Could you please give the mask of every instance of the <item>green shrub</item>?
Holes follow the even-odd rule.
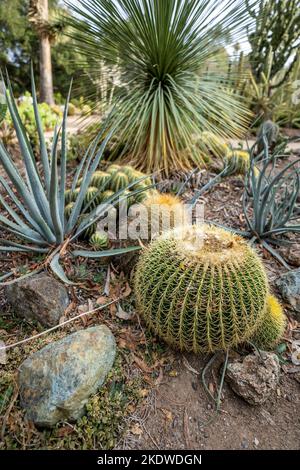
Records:
[[[31,143],[35,146],[38,144],[38,134],[36,126],[35,116],[34,109],[32,103],[32,97],[27,91],[24,96],[22,101],[18,105],[18,112],[21,120],[25,128]],[[43,132],[53,130],[57,124],[61,121],[62,116],[62,112],[58,106],[54,108],[45,103],[41,103],[37,105],[41,121],[42,128]],[[12,128],[14,127],[13,121],[9,115],[6,119],[9,127]]]

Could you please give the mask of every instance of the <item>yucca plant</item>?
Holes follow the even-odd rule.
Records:
[[[71,206],[66,200],[65,196],[67,173],[66,169],[67,153],[67,117],[70,92],[66,104],[61,128],[55,130],[52,147],[49,155],[38,109],[33,72],[31,70],[33,105],[39,138],[41,166],[36,161],[24,127],[21,121],[14,98],[9,78],[7,77],[6,103],[16,132],[24,165],[24,177],[20,172],[0,140],[0,161],[6,173],[7,178],[0,177],[0,182],[7,197],[0,195],[0,202],[6,213],[0,215],[0,226],[4,233],[12,235],[11,240],[9,237],[0,239],[0,252],[42,253],[48,256],[42,265],[49,264],[53,271],[65,282],[69,282],[59,262],[60,256],[70,244],[70,252],[75,256],[100,257],[120,254],[139,248],[133,247],[103,251],[98,253],[94,251],[72,251],[72,243],[91,227],[95,225],[107,210],[107,205],[101,206],[87,212],[98,197],[98,190],[92,196],[87,198],[88,189],[93,175],[102,157],[105,146],[114,130],[107,131],[105,125],[100,133],[88,148],[73,178],[71,191],[75,191],[78,180],[82,178],[81,185]],[[107,204],[117,204],[120,198],[124,199],[128,196],[124,192],[132,187],[133,183],[126,188],[110,195],[106,200]],[[60,165],[58,165],[58,148],[60,142]],[[0,280],[14,274],[13,272],[4,275]],[[96,152],[100,139],[104,140]],[[98,189],[100,195],[104,187]],[[107,137],[102,139],[105,132]],[[143,181],[147,177],[139,179]],[[134,195],[135,191],[130,192]]]
[[[237,137],[242,134],[248,121],[249,113],[236,93],[231,90],[227,78],[227,68],[223,74],[210,66],[228,43],[228,30],[235,42],[241,40],[253,20],[248,14],[243,0],[89,0],[79,0],[75,2],[67,2],[74,16],[66,19],[71,27],[70,34],[75,41],[77,48],[88,60],[82,65],[90,74],[99,73],[99,62],[104,61],[119,68],[122,83],[117,98],[116,112],[113,118],[120,140],[125,143],[121,156],[126,157],[139,169],[148,172],[163,170],[167,173],[172,169],[186,169],[203,164],[202,153],[194,144],[194,137],[200,135],[202,131],[210,131],[222,138]],[[250,0],[252,6],[257,0]],[[205,141],[202,145],[205,152]]]

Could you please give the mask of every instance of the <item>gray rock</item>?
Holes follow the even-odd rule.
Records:
[[[275,283],[283,298],[285,300],[289,303],[298,314],[300,314],[300,273],[300,268],[295,270],[288,272],[282,275],[277,279]]]
[[[259,405],[265,402],[273,391],[275,391],[279,382],[280,368],[278,357],[272,353],[267,353],[263,352],[262,359],[259,355],[253,354],[246,356],[242,361],[236,360],[229,362],[226,375],[226,379],[235,393],[245,399],[250,405]]]
[[[57,325],[69,303],[68,293],[64,285],[59,282],[45,273],[41,273],[16,282],[10,285],[5,288],[5,293],[7,300],[17,315],[24,318],[38,320],[43,326],[50,327]]]
[[[34,422],[37,426],[50,427],[62,420],[75,421],[84,414],[84,408],[90,395],[94,394],[103,383],[114,362],[116,351],[115,338],[107,326],[101,325],[76,332],[43,348],[26,359],[20,367],[19,377],[20,395],[21,406],[25,409],[28,420]]]
[[[300,244],[293,244],[288,250],[287,252],[287,256],[286,257],[289,264],[296,267],[300,267]]]

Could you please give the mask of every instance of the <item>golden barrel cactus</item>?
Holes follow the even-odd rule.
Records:
[[[244,342],[253,335],[265,312],[268,289],[268,283],[264,267],[255,251],[240,237],[222,229],[205,225],[201,226],[186,226],[180,229],[167,232],[155,240],[144,250],[137,265],[135,277],[135,291],[138,311],[151,329],[169,344],[178,349],[197,353],[224,350]]]
[[[265,350],[272,350],[279,342],[282,337],[285,330],[286,324],[286,318],[283,312],[283,310],[278,300],[272,295],[268,295],[267,300],[267,304],[266,308],[265,313],[261,322],[251,341],[256,346],[260,349]]]

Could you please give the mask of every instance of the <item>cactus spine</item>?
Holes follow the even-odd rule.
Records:
[[[177,231],[170,231],[153,241],[140,257],[135,276],[135,291],[138,310],[150,328],[169,344],[178,349],[196,352],[212,352],[218,350],[224,350],[242,343],[253,335],[265,312],[268,283],[264,268],[256,252],[241,238],[220,228],[191,226],[183,228],[180,237]]]

